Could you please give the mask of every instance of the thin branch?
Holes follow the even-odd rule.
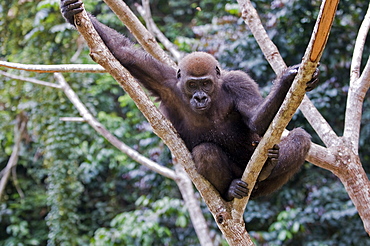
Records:
[[[350,81],[350,85],[356,81],[360,76],[360,69],[362,57],[364,46],[366,39],[366,37],[369,31],[370,25],[370,2],[369,5],[367,12],[361,25],[356,40],[353,53],[351,67],[350,73],[351,77]]]
[[[238,0],[239,5],[242,12],[242,16],[245,22],[249,27],[266,58],[275,72],[277,74],[281,74],[286,67],[287,67],[278,50],[274,43],[270,40],[263,26],[256,10],[253,6],[250,0]],[[311,125],[315,130],[326,145],[328,146],[332,145],[331,140],[337,137],[337,136],[331,127],[318,111],[312,109],[315,107],[305,94],[305,96],[300,107],[300,109],[304,115]]]
[[[135,37],[136,39],[142,46],[146,51],[158,60],[163,62],[173,67],[178,66],[171,59],[163,50],[156,41],[152,34],[144,27],[137,17],[133,14],[131,10],[123,1],[109,0],[104,0],[105,2],[118,17],[126,26]]]
[[[97,64],[72,64],[50,65],[37,65],[14,63],[12,62],[0,61],[0,67],[4,67],[9,68],[21,70],[42,73],[48,73],[61,72],[66,73],[64,72],[73,73],[104,73],[106,72],[104,68]]]
[[[339,0],[336,1],[332,0],[324,0],[321,6],[319,15],[309,44],[307,48],[300,67],[291,87],[281,107],[267,131],[254,152],[246,168],[242,178],[250,187],[253,187],[264,164],[267,159],[267,155],[268,149],[272,148],[274,144],[279,142],[281,136],[285,128],[298,108],[305,94],[306,83],[311,80],[313,74],[318,64],[327,41],[331,26],[334,19],[335,11]],[[235,210],[232,211],[235,213],[233,217],[242,220],[243,216],[242,216],[250,196],[240,199],[235,199],[234,204]],[[253,190],[250,189],[249,196],[251,192]]]
[[[267,60],[270,64],[276,74],[281,74],[286,67],[285,63],[278,50],[275,44],[270,40],[266,31],[263,26],[261,21],[258,15],[257,11],[249,0],[237,0],[242,13],[242,17],[247,25],[251,30],[255,38]]]
[[[197,198],[195,196],[192,183],[184,169],[183,166],[174,161],[175,171],[177,175],[176,183],[181,193],[188,211],[195,230],[198,236],[199,241],[201,246],[213,246],[212,240],[210,236],[209,230],[207,226],[207,222],[204,217]]]
[[[351,143],[353,152],[358,154],[358,148],[360,133],[361,122],[363,101],[367,91],[369,87],[368,78],[369,60],[365,69],[360,79],[360,68],[364,46],[366,38],[370,28],[370,3],[369,7],[359,30],[355,45],[352,60],[350,75],[350,85],[348,93],[346,108],[344,130],[343,136]]]
[[[307,160],[308,162],[315,163],[315,165],[325,169],[329,170],[334,173],[337,173],[340,168],[340,165],[337,165],[337,161],[336,163],[337,158],[332,152],[330,149],[321,146],[316,144],[311,144],[308,157]]]
[[[172,179],[176,179],[176,175],[173,170],[167,168],[160,165],[145,157],[122,142],[112,134],[99,122],[94,118],[88,110],[79,99],[76,93],[73,91],[60,73],[55,73],[54,75],[56,79],[61,86],[64,92],[69,99],[77,109],[84,120],[96,130],[100,134],[111,143],[111,144],[134,160],[141,164],[158,173],[164,176]]]
[[[26,128],[27,122],[22,116],[18,115],[17,119],[17,123],[15,127],[14,128],[14,134],[15,142],[13,148],[12,153],[5,168],[1,171],[2,177],[0,181],[0,200],[2,199],[11,171],[17,164],[18,162],[19,152],[20,150],[23,133],[24,132]]]
[[[58,119],[62,121],[75,122],[86,122],[86,120],[84,118],[80,117],[62,117]]]
[[[172,43],[159,29],[155,23],[152,17],[150,9],[150,5],[148,0],[142,0],[142,7],[140,4],[136,3],[135,5],[140,15],[144,17],[148,30],[154,35],[155,35],[165,48],[165,49],[169,51],[175,59],[177,61],[179,61],[183,56],[183,54],[179,52],[177,46]]]
[[[358,83],[361,84],[363,89],[361,90],[364,91],[366,93],[370,87],[370,55],[368,59],[368,60],[363,72],[360,77]]]
[[[17,177],[17,173],[16,168],[12,168],[12,177],[13,183],[21,199],[25,198],[24,197],[24,193],[21,188],[19,184],[19,181]]]
[[[17,80],[28,82],[40,85],[54,88],[59,89],[61,89],[61,86],[56,84],[39,80],[31,78],[29,78],[21,76],[11,74],[0,70],[0,75],[1,75]]]

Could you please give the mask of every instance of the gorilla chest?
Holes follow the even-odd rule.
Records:
[[[184,141],[189,150],[191,150],[196,146],[202,143],[210,142],[218,145],[228,152],[232,155],[240,155],[240,152],[248,152],[249,147],[253,141],[257,140],[245,125],[238,113],[232,113],[219,120],[205,117],[203,117],[199,120],[192,121],[186,120],[182,121],[179,125],[175,127]]]

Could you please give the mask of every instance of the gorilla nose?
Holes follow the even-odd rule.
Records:
[[[198,95],[194,96],[194,99],[199,103],[205,103],[207,101],[207,97],[203,95]]]

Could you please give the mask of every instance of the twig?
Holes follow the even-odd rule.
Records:
[[[86,120],[84,118],[80,117],[62,117],[58,119],[62,121],[75,122],[86,122]]]
[[[71,73],[104,73],[106,72],[104,68],[97,64],[72,64],[50,65],[44,65],[24,64],[2,61],[0,61],[0,67],[4,67],[21,70],[42,73],[66,72]]]
[[[0,200],[2,199],[4,191],[10,175],[12,169],[17,165],[18,161],[20,147],[23,135],[23,133],[26,128],[27,121],[21,115],[17,115],[17,123],[15,127],[14,128],[14,134],[15,142],[13,148],[12,153],[6,166],[1,173],[2,173],[2,177],[0,181]]]
[[[25,198],[24,197],[24,193],[21,188],[19,184],[19,182],[17,176],[16,168],[12,168],[12,177],[13,183],[21,199]]]
[[[157,37],[160,42],[162,43],[166,50],[168,50],[172,55],[175,59],[177,61],[178,61],[184,56],[178,50],[177,46],[175,45],[169,40],[167,38],[159,29],[155,23],[152,17],[150,9],[150,5],[148,0],[142,0],[142,7],[140,4],[136,3],[135,5],[139,13],[144,17],[146,24],[147,27],[150,32]]]
[[[369,32],[370,24],[370,2],[369,5],[367,12],[361,25],[356,40],[353,53],[351,66],[350,75],[351,75],[350,84],[354,83],[360,76],[360,68],[362,57],[364,46],[368,32]]]
[[[56,84],[43,81],[31,78],[29,78],[21,76],[11,74],[0,70],[0,74],[7,77],[17,80],[26,81],[24,82],[29,82],[40,85],[54,88],[59,89],[61,89],[61,86]]]

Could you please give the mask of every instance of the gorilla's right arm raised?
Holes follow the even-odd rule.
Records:
[[[134,44],[127,38],[123,35],[101,23],[94,17],[90,13],[89,15],[90,19],[96,30],[103,41],[118,61],[155,96],[160,99],[164,96],[168,96],[171,91],[167,90],[176,83],[176,70],[173,68],[165,64],[160,62],[147,53],[140,49],[134,47]],[[64,17],[69,23],[75,26],[74,16],[84,10],[82,1],[78,0],[61,0],[61,10]]]

